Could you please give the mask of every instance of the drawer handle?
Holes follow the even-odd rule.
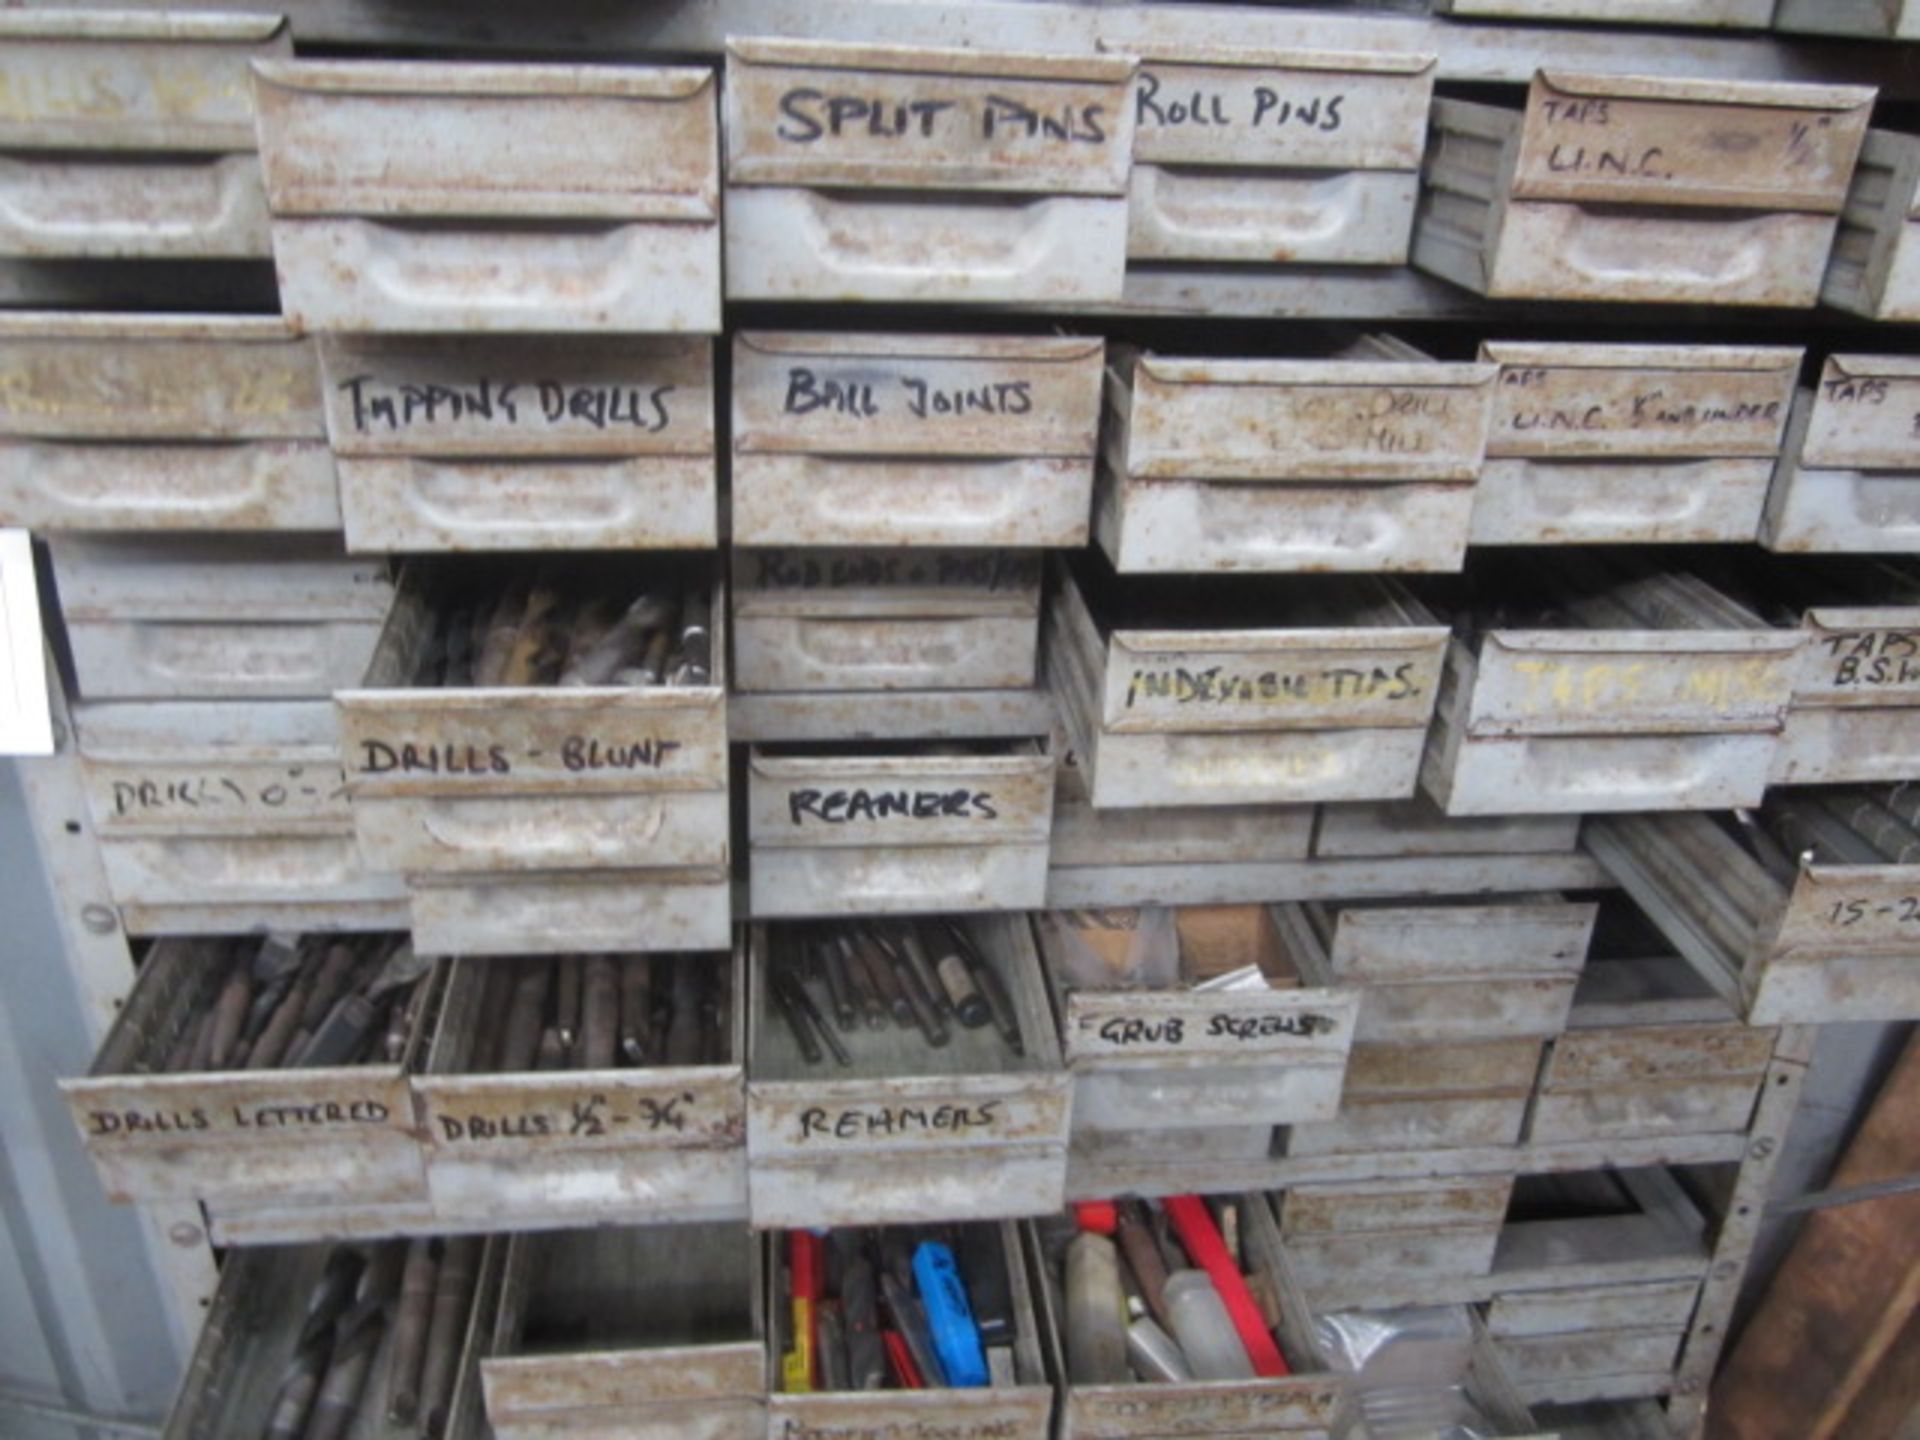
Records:
[[[137,626],[132,627],[145,656],[145,669],[151,674],[176,680],[227,681],[259,685],[283,685],[310,682],[323,688],[326,668],[320,652],[326,633],[307,626],[237,625]]]
[[[965,636],[953,621],[905,617],[888,620],[801,620],[797,626],[798,649],[805,658],[826,666],[935,677],[962,663],[971,648],[963,643]]]
[[[977,197],[925,206],[859,191],[808,191],[802,212],[805,243],[823,264],[843,276],[877,275],[949,278],[962,271],[974,280],[1023,276],[1048,265],[1070,242],[1061,208],[1052,197]]]
[[[1641,526],[1654,523],[1674,523],[1698,518],[1714,495],[1701,485],[1697,472],[1704,466],[1697,462],[1683,466],[1663,465],[1660,474],[1639,468],[1632,476],[1597,475],[1588,467],[1566,470],[1551,465],[1527,464],[1524,482],[1501,489],[1500,504],[1521,504],[1541,520]],[[1626,493],[1610,496],[1607,481]]]
[[[244,458],[247,442],[193,444],[194,457],[211,463],[167,467],[158,473],[142,460],[155,452],[128,446],[35,441],[22,444],[16,453],[36,495],[71,512],[96,513],[136,510],[154,516],[194,516],[212,520],[268,502],[268,471],[261,466],[220,463]]]
[[[416,462],[410,466],[411,480],[406,503],[424,520],[440,528],[485,531],[554,531],[602,529],[630,515],[639,493],[623,463],[592,466],[538,462],[518,470],[495,468],[475,470]]]
[[[1148,225],[1163,236],[1197,240],[1216,238],[1272,245],[1278,252],[1272,258],[1283,259],[1286,248],[1326,244],[1367,219],[1365,207],[1355,205],[1356,176],[1352,173],[1287,175],[1237,170],[1190,172],[1170,167],[1139,170]]]
[[[1696,241],[1680,250],[1669,244],[1649,244],[1645,217],[1580,206],[1581,223],[1572,228],[1572,237],[1562,254],[1568,266],[1598,281],[1657,278],[1671,283],[1735,287],[1754,280],[1764,270],[1769,254],[1764,223],[1756,219],[1691,219],[1685,223]]]
[[[1852,513],[1859,523],[1880,530],[1894,529],[1909,530],[1920,526],[1920,481],[1908,476],[1880,476],[1863,473],[1849,489]],[[1880,535],[1874,548],[1883,548],[1887,537]]]
[[[657,801],[645,804],[643,811],[625,807],[619,815],[596,820],[578,813],[534,816],[515,812],[524,808],[508,804],[471,813],[471,824],[456,811],[436,807],[421,814],[420,828],[434,843],[456,853],[486,856],[579,855],[610,862],[631,855],[635,846],[656,843],[665,825],[667,808]]]
[[[230,164],[234,156],[182,157],[161,165],[132,165],[114,162],[34,161],[0,156],[0,228],[50,243],[116,240],[130,244],[180,241],[194,237],[219,235],[240,225],[243,194],[248,183],[260,183],[249,168]]]
[[[890,533],[937,529],[953,543],[969,534],[999,530],[1017,517],[1022,501],[1020,487],[1005,482],[1004,472],[1011,467],[1005,461],[939,461],[940,476],[908,492],[901,486],[870,484],[861,469],[861,457],[807,457],[805,468],[813,513],[834,527],[882,527]],[[898,461],[883,458],[872,463],[892,468]],[[966,467],[960,475],[950,473],[960,464]]]
[[[355,225],[364,256],[363,275],[387,302],[399,308],[438,311],[452,308],[512,312],[558,309],[570,314],[612,306],[636,276],[634,236],[622,226],[608,225],[565,230],[541,229],[440,230],[367,221]]]

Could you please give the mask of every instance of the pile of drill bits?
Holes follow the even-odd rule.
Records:
[[[220,980],[208,990],[214,999],[169,1040],[161,1067],[166,1074],[338,1066],[401,1061],[428,987],[420,983],[432,966],[403,938],[384,936],[307,939],[270,933],[265,939],[232,941],[219,967]]]
[[[412,1240],[336,1247],[328,1256],[320,1279],[308,1300],[301,1331],[269,1411],[265,1431],[268,1440],[333,1440],[366,1427],[366,1421],[383,1408],[388,1421],[428,1440],[444,1433],[480,1257],[479,1237],[419,1237]],[[368,1382],[383,1343],[388,1341],[389,1365],[384,1397]]]
[[[727,1030],[729,973],[723,960],[703,955],[589,955],[467,961],[485,968],[485,978],[469,1073],[509,1073],[719,1064],[729,1060]]]
[[[1003,979],[963,926],[945,918],[902,922],[847,922],[829,926],[783,927],[775,933],[767,975],[771,996],[808,1064],[819,1064],[829,1052],[837,1064],[850,1067],[853,1058],[837,1030],[917,1029],[928,1045],[942,1048],[952,1040],[952,1025],[975,1031],[992,1023],[1013,1055],[1025,1054],[1019,1023]],[[834,1021],[829,1022],[814,991],[822,989]]]
[[[1850,865],[1920,864],[1920,786],[1905,782],[1894,786],[1797,787],[1770,794],[1761,815],[1762,822],[1791,856],[1810,853],[1818,863]]]
[[[634,596],[628,586],[610,594],[589,575],[568,577],[551,568],[508,582],[494,596],[450,605],[424,647],[415,676],[416,684],[441,687],[650,686],[694,686],[712,683],[711,595],[697,584],[651,586]]]

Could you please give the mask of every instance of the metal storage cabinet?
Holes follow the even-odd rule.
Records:
[[[0,17],[0,145],[8,153],[0,169],[0,255],[37,259],[251,259],[269,254],[266,207],[255,146],[247,68],[250,58],[289,54],[292,40],[280,15],[127,11],[12,11]]]
[[[740,1224],[689,1225],[514,1234],[491,1242],[505,1253],[497,1306],[476,1317],[474,1342],[488,1428],[498,1440],[545,1440],[558,1435],[699,1436],[703,1440],[768,1440],[766,1307],[758,1238]]]
[[[1229,1438],[1250,1436],[1327,1437],[1347,1434],[1354,1426],[1356,1407],[1350,1377],[1332,1370],[1315,1333],[1313,1313],[1295,1275],[1265,1196],[1240,1196],[1242,1243],[1253,1280],[1276,1304],[1279,1321],[1272,1327],[1292,1373],[1277,1379],[1099,1384],[1073,1383],[1066,1366],[1064,1288],[1050,1264],[1041,1234],[1031,1223],[1021,1227],[1035,1284],[1050,1373],[1060,1394],[1058,1440],[1139,1440],[1170,1435]]]
[[[254,66],[254,99],[283,311],[298,330],[357,332],[716,332],[720,327],[718,136],[713,72],[703,69],[379,61],[272,61]]]
[[[1836,354],[1827,357],[1816,388],[1798,392],[1770,492],[1760,542],[1775,552],[1912,552],[1920,549],[1920,436],[1911,429],[1912,416],[1920,409],[1920,361],[1913,357]]]
[[[749,906],[754,917],[1031,909],[1044,905],[1056,761],[1038,741],[984,741],[967,744],[752,746],[748,758]]]
[[[1065,337],[748,333],[734,338],[732,390],[732,540],[738,546],[1079,546],[1087,543],[1099,425],[1103,340]]]
[[[1006,989],[1023,1038],[1023,1053],[1013,1055],[993,1027],[956,1029],[947,1047],[930,1048],[916,1030],[846,1031],[852,1067],[807,1063],[775,1007],[768,984],[769,926],[751,928],[747,1144],[752,1223],[758,1228],[831,1224],[884,1224],[1026,1216],[1063,1205],[1071,1088],[1064,1070],[1029,918],[1020,914],[970,917],[962,922]]]
[[[1476,491],[1470,538],[1473,544],[1750,542],[1755,538],[1793,400],[1802,351],[1784,347],[1655,346],[1482,342],[1480,358],[1500,365],[1484,468]]]
[[[398,339],[328,336],[320,344],[328,427],[340,474],[340,502],[349,549],[384,551],[712,548],[718,533],[712,340],[688,338]]]
[[[60,1082],[70,1110],[107,1193],[122,1201],[199,1200],[222,1206],[319,1205],[348,1193],[363,1203],[425,1199],[425,1178],[407,1077],[424,1061],[433,995],[421,1009],[399,1061],[313,1068],[166,1073],[165,1056],[186,1029],[211,1007],[225,974],[214,965],[218,943],[170,937],[156,942],[87,1076]],[[438,988],[444,978],[435,974],[417,982]]]
[[[412,1081],[434,1224],[453,1228],[484,1228],[510,1218],[515,1228],[744,1219],[748,1210],[745,1132],[746,976],[744,931],[732,953],[696,957],[726,972],[725,1055],[708,1064],[493,1073],[474,1064],[487,968],[509,962],[491,958],[453,961],[425,1064]]]
[[[764,39],[730,39],[726,63],[727,294],[735,300],[778,299],[1079,303],[1120,300],[1127,240],[1127,181],[1134,136],[1131,86],[1137,63],[1132,57],[1023,53]]]
[[[1412,254],[1416,265],[1482,294],[1497,297],[1799,306],[1814,304],[1874,95],[1866,88],[1641,77],[1542,70],[1535,75],[1524,111],[1448,99],[1435,103]],[[1726,134],[1744,137],[1737,149],[1720,142]]]
[[[1388,799],[1408,796],[1435,696],[1445,631],[1406,591],[1382,579],[1298,579],[1285,589],[1264,584],[1258,593],[1217,580],[1208,581],[1204,597],[1190,581],[1126,587],[1096,564],[1058,567],[1046,614],[1043,664],[1065,731],[1085,771],[1093,806],[1238,806],[1343,799]]]
[[[1407,258],[1436,60],[1434,55],[1146,46],[1133,98],[1136,124],[1129,196],[1129,260],[1174,261],[1401,265]]]
[[[1029,689],[1036,678],[1041,599],[1041,558],[1035,554],[985,550],[735,550],[732,561],[734,683],[741,692],[835,693]]]
[[[324,440],[319,376],[310,341],[295,336],[278,317],[0,312],[0,522],[43,530],[338,530],[341,518],[333,462]]]
[[[1367,337],[1323,360],[1186,360],[1116,351],[1107,378],[1108,425],[1095,504],[1094,533],[1117,571],[1177,572],[1459,569],[1486,442],[1495,371],[1490,365],[1440,364],[1392,337]]]

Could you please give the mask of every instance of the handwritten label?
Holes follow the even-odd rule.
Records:
[[[545,761],[548,770],[556,759],[560,768],[569,773],[600,773],[664,769],[685,746],[680,740],[656,736],[614,738],[573,734],[564,736],[552,750],[528,744],[515,749],[504,743],[487,744],[391,738],[365,738],[358,743],[356,775],[422,774],[456,776],[507,775],[515,772],[515,764]]]
[[[940,1413],[858,1421],[809,1415],[782,1415],[781,1440],[1022,1440],[1046,1429],[1044,1413],[1036,1420],[1030,1413],[1002,1418],[980,1417],[947,1418],[944,1403]],[[865,1416],[878,1400],[890,1408],[917,1403],[922,1398],[938,1400],[937,1394],[930,1391],[926,1397],[869,1395],[849,1396],[847,1402]],[[829,1397],[808,1397],[801,1402],[813,1407],[835,1404]]]
[[[810,1107],[800,1110],[795,1118],[798,1142],[849,1141],[964,1133],[993,1128],[1004,1120],[1003,1103],[994,1098],[971,1103],[950,1102],[933,1105],[859,1105],[836,1108]]]
[[[1819,634],[1813,652],[1819,662],[1822,680],[1836,689],[1870,689],[1908,687],[1920,684],[1920,630],[1894,629],[1873,629]]]
[[[1142,69],[1135,92],[1137,126],[1144,132],[1152,127],[1289,128],[1330,134],[1341,129],[1347,95],[1339,90],[1328,94],[1284,93],[1273,84],[1254,84],[1250,90],[1237,87],[1168,84],[1156,71]]]
[[[258,815],[323,813],[344,805],[347,792],[341,770],[292,766],[263,773],[257,770],[186,772],[174,774],[118,776],[102,781],[110,818],[135,821]]]
[[[1314,388],[1293,395],[1291,409],[1306,427],[1298,439],[1309,449],[1325,452],[1350,451],[1388,455],[1426,455],[1452,442],[1453,437],[1440,425],[1455,413],[1455,397],[1444,389],[1421,387],[1370,386],[1353,389]]]
[[[904,149],[919,144],[942,147],[964,145],[971,141],[1029,143],[1037,147],[1061,145],[1103,145],[1109,140],[1109,113],[1104,103],[1064,101],[1042,107],[1008,93],[951,89],[903,97],[874,90],[829,90],[812,86],[794,86],[780,93],[774,135],[785,143],[804,146],[848,136],[899,142]]]
[[[498,1143],[540,1139],[591,1140],[628,1136],[635,1138],[660,1137],[740,1143],[743,1131],[737,1114],[715,1120],[703,1118],[697,1108],[700,1097],[692,1090],[640,1093],[595,1089],[580,1094],[546,1097],[548,1104],[531,1103],[520,1109],[504,1108],[498,1096],[482,1096],[470,1107],[463,1109],[455,1098],[439,1098],[432,1116],[436,1141],[449,1146],[468,1145],[488,1147]]]
[[[1518,708],[1528,714],[1559,712],[1594,714],[1671,706],[1695,707],[1721,714],[1746,711],[1779,703],[1784,699],[1778,657],[1763,657],[1744,660],[1663,662],[1640,660],[1596,660],[1549,658],[1515,659],[1510,668],[1523,680]]]
[[[51,421],[103,416],[183,426],[181,433],[205,432],[217,416],[270,420],[309,410],[314,403],[312,370],[304,368],[304,355],[290,346],[245,345],[234,358],[238,363],[215,365],[228,357],[207,344],[129,346],[121,357],[105,354],[111,343],[74,341],[61,345],[61,353],[31,355],[0,372],[0,418]]]
[[[1332,1017],[1305,1012],[1258,1014],[1237,1014],[1218,1012],[1201,1017],[1168,1016],[1153,1018],[1113,1016],[1088,1019],[1098,1038],[1120,1048],[1142,1045],[1177,1047],[1186,1041],[1190,1032],[1197,1038],[1224,1039],[1239,1042],[1252,1042],[1284,1037],[1309,1037],[1336,1029],[1338,1024]]]
[[[965,385],[942,384],[918,375],[898,375],[882,380],[836,376],[808,366],[792,365],[787,368],[782,412],[793,417],[823,412],[857,421],[908,418],[920,421],[963,418],[969,416],[1023,416],[1033,412],[1032,381],[1023,379],[1001,379]],[[870,368],[853,372],[871,378]]]
[[[392,382],[362,373],[337,382],[337,389],[347,400],[353,429],[358,433],[396,434],[417,428],[461,424],[472,430],[488,428],[545,430],[584,427],[596,430],[626,430],[654,436],[667,430],[674,418],[667,399],[680,387],[673,384],[638,386],[565,382],[557,379],[502,381],[484,377],[462,384]]]
[[[864,788],[841,790],[796,789],[788,793],[789,821],[798,828],[812,821],[834,826],[856,821],[917,820],[995,820],[1000,817],[991,792],[964,788],[941,790],[871,790]]]
[[[1041,556],[1020,552],[985,550],[772,550],[738,552],[752,566],[748,585],[758,590],[787,590],[963,587],[997,592],[1030,589],[1038,585],[1041,573]]]
[[[1408,660],[1388,666],[1335,666],[1287,671],[1239,669],[1220,665],[1197,670],[1180,666],[1164,667],[1135,666],[1129,674],[1125,697],[1126,709],[1151,700],[1169,701],[1176,707],[1261,707],[1318,706],[1345,700],[1375,700],[1394,703],[1416,700],[1424,694],[1419,661]]]
[[[387,1104],[370,1098],[308,1103],[275,1103],[250,1105],[125,1108],[86,1111],[89,1138],[196,1134],[218,1130],[283,1132],[289,1130],[311,1131],[351,1127],[385,1127],[392,1115]]]
[[[1515,437],[1514,453],[1555,446],[1556,442],[1601,436],[1630,436],[1653,452],[1711,453],[1717,444],[1744,454],[1748,446],[1757,452],[1775,444],[1787,411],[1791,376],[1787,371],[1672,373],[1662,375],[1602,368],[1521,366],[1503,369],[1495,401],[1495,434]]]
[[[1824,923],[1835,929],[1848,929],[1877,920],[1897,925],[1920,924],[1920,896],[1905,895],[1884,899],[1879,897],[1847,898],[1835,901],[1823,915]]]

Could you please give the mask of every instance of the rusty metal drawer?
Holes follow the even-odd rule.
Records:
[[[1920,408],[1920,360],[1906,356],[1828,355],[1817,388],[1799,392],[1770,491],[1760,536],[1761,543],[1779,553],[1920,550],[1920,438],[1911,431],[1911,415]]]
[[[747,794],[751,911],[756,917],[927,912],[935,910],[1023,910],[1043,906],[1054,786],[1055,758],[1034,741],[984,741],[965,746],[934,743],[875,746],[863,741],[828,745],[753,747],[749,753]]]
[[[302,330],[401,332],[714,332],[719,329],[720,261],[717,115],[714,75],[709,69],[383,61],[272,61],[254,65],[255,105],[283,311]]]
[[[1754,540],[1789,414],[1802,351],[1788,348],[1482,342],[1481,358],[1500,365],[1486,462],[1476,494],[1471,537],[1474,544],[1744,542]]]
[[[1174,911],[1183,976],[1169,989],[1100,989],[1074,987],[1067,966],[1066,949],[1076,943],[1052,913],[1035,921],[1074,1092],[1073,1123],[1075,1132],[1282,1124],[1331,1119],[1338,1109],[1361,997],[1354,990],[1304,985],[1286,957],[1265,906]],[[1212,992],[1195,988],[1195,976],[1214,975],[1256,965],[1270,987]]]
[[[1212,579],[1203,597],[1176,581],[1154,594],[1117,585],[1090,565],[1076,571],[1062,566],[1044,620],[1043,668],[1095,807],[1288,805],[1338,799],[1394,799],[1409,796],[1434,699],[1446,631],[1391,580],[1304,580],[1279,591],[1264,581],[1257,597]],[[1224,623],[1209,626],[1210,613],[1184,610],[1197,597]],[[1275,621],[1260,627],[1238,597]],[[1183,615],[1179,625],[1156,625],[1155,614]]]
[[[751,1217],[756,1228],[830,1224],[880,1224],[1023,1216],[1057,1209],[1063,1204],[1071,1085],[1062,1063],[1029,918],[1020,914],[966,917],[959,922],[1006,991],[1022,1044],[1016,1055],[994,1027],[956,1028],[947,1046],[929,1047],[919,1032],[890,1027],[839,1032],[853,1059],[850,1067],[807,1063],[769,994],[770,937],[790,938],[793,927],[752,926],[749,944],[750,999],[747,1128]]]
[[[1849,35],[1896,39],[1920,39],[1920,7],[1911,0],[1779,0],[1772,24],[1777,30],[1810,33]]]
[[[1586,955],[1597,912],[1595,904],[1544,896],[1498,901],[1399,905],[1357,904],[1342,906],[1286,904],[1274,908],[1281,939],[1301,973],[1317,982],[1357,986],[1361,998],[1357,1040],[1420,1043],[1552,1036],[1563,1029]]]
[[[166,1440],[244,1440],[265,1433],[283,1381],[309,1324],[309,1304],[341,1244],[235,1246],[221,1260],[219,1282],[161,1436]],[[475,1266],[471,1299],[449,1315],[456,1321],[452,1379],[439,1434],[443,1440],[484,1440],[488,1429],[482,1411],[477,1361],[499,1285],[501,1242],[467,1240]],[[390,1322],[382,1327],[361,1391],[366,1403],[349,1434],[401,1436],[413,1429],[387,1421],[385,1399],[392,1379],[397,1327]],[[406,1240],[387,1242],[404,1250]]]
[[[490,1433],[499,1440],[547,1440],[560,1435],[618,1435],[631,1440],[767,1440],[764,1300],[758,1238],[739,1224],[689,1224],[517,1234],[504,1238],[504,1273],[497,1310],[481,1318],[478,1368]]]
[[[717,537],[712,341],[692,338],[629,337],[613,342],[585,336],[564,342],[513,337],[488,341],[327,336],[321,343],[328,426],[340,466],[341,502],[350,549],[398,551],[712,547]]]
[[[1733,1025],[1584,1027],[1572,1029],[1552,1043],[1540,1080],[1528,1131],[1531,1142],[1628,1139],[1656,1135],[1741,1132],[1747,1127],[1772,1054],[1775,1031]]]
[[[1298,1281],[1318,1310],[1434,1301],[1473,1284],[1490,1273],[1513,1186],[1512,1176],[1492,1175],[1294,1185],[1274,1196],[1287,1253]]]
[[[1920,320],[1920,138],[1892,131],[1870,129],[1862,148],[1820,294],[1825,303],[1875,319],[1894,321]]]
[[[1320,808],[1311,851],[1318,858],[1391,858],[1462,855],[1513,855],[1570,853],[1577,848],[1579,821],[1578,815],[1448,817],[1426,796],[1420,795],[1406,801],[1327,805]]]
[[[691,868],[595,869],[412,876],[406,887],[415,942],[428,953],[465,955],[534,954],[644,950],[707,950],[727,947],[731,930],[731,886],[725,866]]]
[[[119,1201],[204,1200],[231,1205],[323,1201],[347,1191],[366,1200],[401,1201],[425,1197],[425,1176],[407,1078],[425,1056],[428,1022],[443,977],[434,972],[417,983],[429,988],[397,1061],[311,1068],[168,1071],[168,1058],[177,1043],[213,1008],[227,973],[217,963],[259,940],[227,941],[169,937],[155,942],[86,1077],[59,1082],[71,1113],[108,1194]]]
[[[1537,71],[1523,111],[1450,99],[1435,102],[1412,253],[1414,264],[1488,296],[1518,298],[1812,306],[1873,101],[1872,89]],[[1737,150],[1721,142],[1727,135],[1741,138]]]
[[[1277,1305],[1278,1319],[1272,1334],[1291,1370],[1285,1377],[1236,1381],[1139,1382],[1098,1384],[1072,1382],[1066,1363],[1069,1310],[1064,1302],[1065,1282],[1038,1229],[1031,1224],[1021,1227],[1038,1299],[1049,1368],[1060,1394],[1058,1440],[1157,1440],[1171,1436],[1215,1437],[1288,1436],[1300,1439],[1348,1434],[1356,1415],[1349,1378],[1333,1371],[1315,1336],[1313,1314],[1295,1276],[1265,1196],[1237,1196],[1245,1261],[1255,1287]]]
[[[1769,28],[1774,0],[1437,0],[1436,11],[1463,17],[1509,17],[1549,21],[1588,20],[1633,25],[1671,25],[1692,27]]]
[[[227,316],[176,316],[22,312],[0,316],[0,519],[39,530],[330,530],[341,524],[333,461],[323,440],[318,373],[310,341],[297,337],[277,318]]]
[[[1314,829],[1314,806],[1173,807],[1127,811],[1093,809],[1081,765],[1070,758],[1061,763],[1056,784],[1050,859],[1052,868],[1251,864],[1306,860]]]
[[[1041,591],[1041,560],[1037,555],[1002,550],[735,550],[733,557],[733,627],[736,688],[752,692],[841,692],[923,690],[1028,689],[1036,674]]]
[[[366,865],[350,834],[278,832],[227,834],[140,833],[102,838],[101,854],[110,889],[123,910],[129,930],[148,932],[134,912],[173,906],[217,907],[258,917],[273,917],[281,907],[344,907],[348,918],[356,907],[390,908],[407,895],[400,876],[376,871]]]
[[[377,621],[266,622],[156,619],[119,621],[73,620],[67,626],[80,692],[91,699],[296,698],[324,696],[337,688],[353,685],[364,672],[381,629]]]
[[[732,534],[737,545],[1078,546],[1087,541],[1100,410],[1102,340],[1059,337],[745,333],[733,341]]]
[[[993,1371],[989,1385],[954,1389],[934,1384],[915,1390],[789,1392],[782,1390],[781,1359],[793,1351],[790,1269],[782,1259],[783,1235],[768,1237],[769,1313],[767,1440],[804,1436],[817,1440],[868,1440],[879,1435],[939,1435],[945,1440],[1049,1440],[1055,1398],[1042,1353],[1045,1341],[1023,1252],[1021,1228],[1010,1222],[993,1223],[1004,1268],[1011,1334],[1008,1341],[991,1348],[1007,1351],[1007,1367]],[[680,1432],[657,1440],[679,1440]]]
[[[1492,365],[1438,364],[1400,341],[1369,337],[1326,360],[1183,360],[1148,354],[1119,353],[1107,379],[1109,426],[1095,504],[1095,534],[1117,570],[1179,572],[1332,570],[1449,570],[1460,568],[1486,439],[1496,371]]]
[[[1132,58],[733,38],[725,64],[728,298],[1082,302],[1120,299],[1125,259],[1127,177],[1134,135]]]
[[[74,722],[82,778],[95,827],[104,839],[133,835],[349,833],[351,824],[331,707],[326,701],[246,702],[182,701],[169,703],[112,702],[75,705]]]
[[[1501,1040],[1355,1043],[1351,1053],[1337,1116],[1322,1123],[1294,1125],[1285,1139],[1288,1157],[1503,1146],[1519,1142],[1541,1058],[1542,1042],[1534,1037]]]
[[[1696,1281],[1682,1279],[1503,1293],[1495,1297],[1488,1309],[1487,1326],[1490,1334],[1500,1340],[1642,1326],[1684,1328],[1690,1319],[1700,1288]]]
[[[1136,127],[1130,189],[1128,256],[1132,259],[1274,263],[1405,264],[1436,62],[1432,55],[1155,48],[1143,59],[1134,97]]]
[[[0,91],[8,96],[0,127],[0,254],[37,259],[251,259],[269,254],[266,210],[254,137],[247,71],[250,59],[290,54],[291,36],[282,16],[145,13],[97,14],[14,13],[0,18]]]
[[[519,1071],[491,1071],[476,1051],[494,1038],[484,1023],[485,992],[493,972],[514,962],[491,958],[453,961],[425,1067],[412,1083],[422,1129],[427,1187],[437,1222],[464,1228],[510,1218],[514,1228],[746,1218],[747,1164],[745,1145],[745,973],[743,935],[731,960],[724,954],[675,954],[670,963],[707,967],[718,976],[722,1054],[698,1063]],[[666,985],[662,956],[651,962],[655,984]]]

